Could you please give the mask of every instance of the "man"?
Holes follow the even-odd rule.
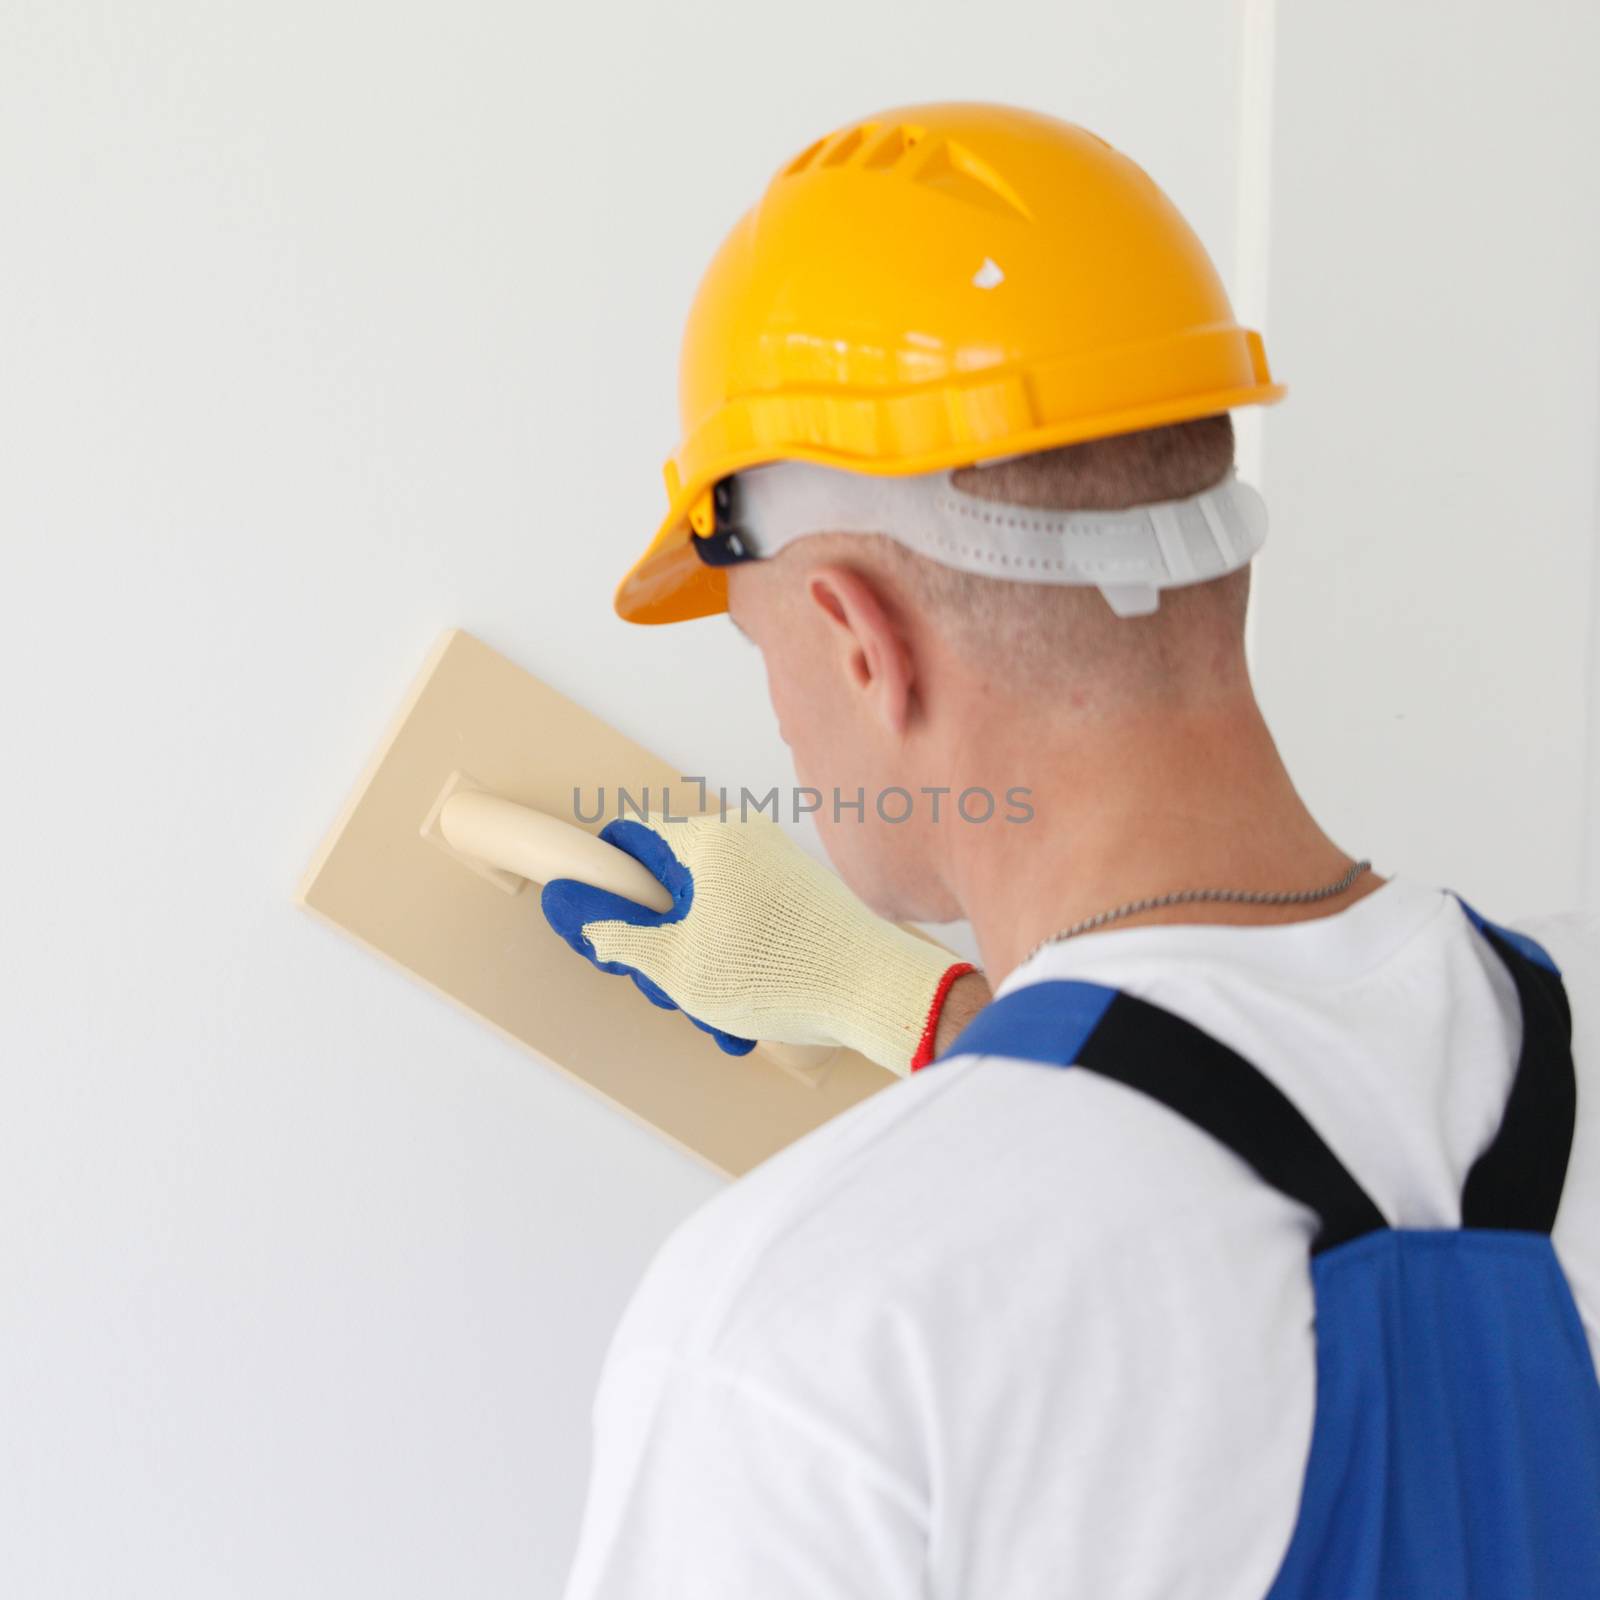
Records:
[[[1181,1597],[1571,1596],[1600,1594],[1600,929],[1575,913],[1513,933],[1445,890],[1372,868],[1326,835],[1293,787],[1251,692],[1243,641],[1250,559],[1265,533],[1260,498],[1233,477],[1232,407],[1278,399],[1258,337],[1238,327],[1199,243],[1143,171],[1082,129],[1007,108],[957,104],[889,112],[824,138],[785,166],[707,270],[684,340],[684,443],[669,469],[670,516],[617,597],[623,615],[657,623],[726,610],[761,653],[775,710],[847,890],[766,822],[709,817],[607,828],[674,893],[663,915],[565,881],[545,888],[545,913],[573,946],[742,1051],[758,1038],[852,1043],[905,1078],[767,1161],[678,1228],[656,1258],[613,1339],[596,1405],[593,1480],[569,1597]],[[982,976],[885,920],[963,917],[976,931]]]

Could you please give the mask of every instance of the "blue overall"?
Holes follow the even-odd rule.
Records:
[[[1393,1228],[1319,1135],[1271,1081],[1232,1050],[1184,1019],[1115,989],[1084,981],[1046,981],[1013,991],[979,1013],[944,1055],[991,1054],[1097,1073],[1153,1098],[1229,1148],[1269,1184],[1310,1208],[1320,1220],[1308,1255],[1316,1318],[1316,1411],[1297,1520],[1268,1600],[1600,1600],[1600,1382],[1571,1291],[1551,1242],[1572,1142],[1576,1103],[1569,1002],[1558,969],[1542,946],[1461,904],[1514,979],[1523,1021],[1521,1054],[1499,1129],[1466,1178],[1459,1228]]]

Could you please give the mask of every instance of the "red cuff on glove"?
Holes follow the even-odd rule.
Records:
[[[933,1060],[939,1019],[949,991],[956,979],[977,970],[973,963],[960,962],[952,965],[942,976],[934,994],[930,1011],[916,1050],[911,1060],[909,1071],[914,1072],[929,1064]]]

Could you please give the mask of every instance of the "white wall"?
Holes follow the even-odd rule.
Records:
[[[1507,912],[1576,898],[1599,743],[1586,656],[1594,604],[1595,206],[1581,140],[1531,182],[1496,151],[1544,148],[1546,122],[1578,114],[1594,29],[1575,4],[1521,35],[1489,6],[1430,8],[1454,65],[1411,115],[1397,93],[1417,75],[1368,51],[1380,23],[1279,22],[1278,59],[1241,48],[1240,21],[1271,6],[1165,3],[864,5],[539,8],[499,4],[14,0],[0,14],[0,662],[6,742],[7,915],[1,921],[0,1592],[30,1596],[554,1596],[571,1549],[586,1467],[586,1413],[605,1338],[655,1243],[717,1185],[706,1173],[291,906],[292,887],[438,629],[462,624],[690,770],[762,785],[788,775],[751,656],[720,623],[635,631],[610,616],[610,588],[657,518],[679,322],[704,257],[779,159],[852,113],[918,98],[1009,98],[1078,119],[1136,155],[1189,213],[1228,276],[1267,300],[1269,351],[1295,393],[1256,433],[1275,515],[1256,647],[1288,746],[1348,841],[1415,860]],[[1475,547],[1517,513],[1532,569],[1473,578],[1465,600],[1412,579],[1468,512]],[[1374,104],[1402,136],[1412,186],[1445,186],[1459,207],[1423,227],[1397,184],[1352,232],[1362,188],[1338,160],[1393,177]],[[1480,371],[1459,357],[1480,281],[1493,306],[1491,407],[1467,400]],[[1549,693],[1532,707],[1506,699],[1492,644]],[[1459,281],[1446,293],[1416,258],[1443,227]],[[1498,132],[1479,128],[1474,74],[1500,64]],[[1465,212],[1485,162],[1497,185],[1478,250]],[[1458,450],[1416,426],[1451,396]],[[1444,847],[1488,830],[1495,846],[1469,864]],[[1383,581],[1388,551],[1408,573],[1403,603]],[[1345,561],[1332,532],[1371,527]],[[1426,489],[1454,461],[1469,480]],[[1356,666],[1329,672],[1324,641]]]
[[[1264,486],[1277,525],[1261,560],[1255,655],[1267,709],[1291,769],[1339,842],[1378,864],[1454,888],[1495,918],[1600,902],[1600,469],[1600,10],[1589,0],[1542,0],[1512,9],[1489,0],[1346,0],[1345,5],[1278,7],[1271,146],[1269,348],[1292,393],[1267,421]]]

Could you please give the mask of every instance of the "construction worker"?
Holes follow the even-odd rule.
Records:
[[[1266,534],[1262,497],[1235,476],[1231,410],[1283,395],[1194,234],[1141,167],[1080,127],[1008,107],[961,103],[895,109],[839,129],[789,160],[715,254],[688,319],[666,521],[616,595],[624,618],[663,624],[727,611],[764,660],[773,706],[842,884],[764,817],[612,822],[603,835],[649,865],[675,899],[664,914],[566,880],[545,887],[544,913],[576,949],[743,1052],[757,1039],[849,1043],[903,1078],[762,1164],[674,1230],[636,1292],[610,1346],[595,1407],[593,1476],[568,1599],[1125,1597],[1548,1600],[1600,1594],[1600,928],[1578,913],[1500,927],[1451,891],[1374,867],[1327,836],[1295,790],[1253,697],[1242,641],[1252,558]],[[970,918],[982,973],[894,924]]]

